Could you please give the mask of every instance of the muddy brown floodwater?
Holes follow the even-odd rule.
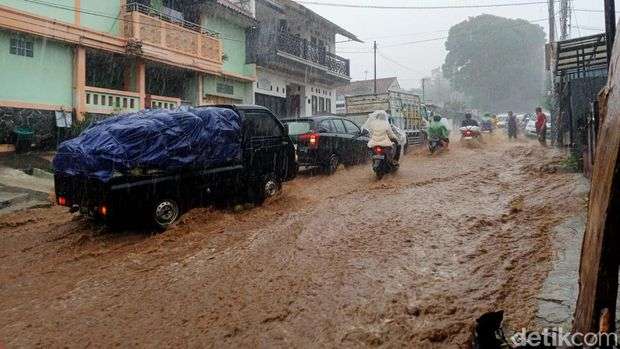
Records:
[[[543,149],[528,141],[513,143],[490,139],[482,149],[467,149],[455,144],[449,152],[433,157],[422,153],[406,155],[399,172],[377,183],[368,164],[339,170],[335,176],[302,176],[286,185],[282,194],[261,207],[237,213],[209,208],[195,209],[183,216],[180,222],[162,235],[141,231],[111,232],[57,207],[29,210],[0,217],[0,341],[8,347],[171,347],[356,347],[360,346],[467,347],[474,319],[486,311],[505,309],[508,328],[534,327],[538,292],[552,262],[550,228],[585,209],[584,198],[574,193],[578,176],[556,170],[561,157],[555,149]]]

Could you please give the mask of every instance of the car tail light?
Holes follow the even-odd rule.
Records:
[[[309,150],[310,149],[318,149],[320,135],[317,133],[308,133],[300,135],[299,139],[308,143]]]
[[[471,136],[472,132],[470,131],[466,131],[465,134],[465,136]]]
[[[373,149],[374,154],[379,155],[383,154],[384,150],[383,148],[379,146],[375,146]]]
[[[59,205],[62,206],[67,206],[67,199],[63,196],[59,196],[57,199]]]
[[[101,217],[106,217],[108,213],[108,209],[107,206],[103,205],[102,205],[98,207],[98,212]]]

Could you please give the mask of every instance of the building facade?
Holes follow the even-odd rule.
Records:
[[[0,82],[0,119],[32,109],[42,114],[62,110],[72,112],[76,121],[84,120],[89,114],[103,115],[146,108],[172,108],[185,104],[198,105],[206,103],[254,103],[253,83],[257,80],[255,65],[246,63],[246,33],[256,25],[254,0],[105,0],[46,0],[36,1],[14,0],[0,0]],[[6,125],[18,124],[19,120],[5,121]]]
[[[313,115],[336,112],[336,87],[350,83],[349,60],[335,55],[336,34],[358,41],[355,36],[303,6],[291,0],[256,0],[256,18],[260,24],[252,33],[248,43],[250,50],[250,61],[257,64],[257,79],[254,86],[256,104],[268,107],[279,117],[307,117]]]

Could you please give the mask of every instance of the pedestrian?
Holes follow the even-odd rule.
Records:
[[[537,106],[536,111],[536,122],[535,124],[536,130],[538,137],[539,142],[542,146],[546,146],[547,118],[547,116],[542,112],[542,108]]]
[[[508,111],[507,129],[509,141],[511,138],[517,139],[517,119],[515,115],[514,115],[512,111]]]

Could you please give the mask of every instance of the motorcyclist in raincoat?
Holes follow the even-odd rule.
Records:
[[[389,147],[395,151],[394,161],[398,161],[400,156],[400,137],[394,132],[393,128],[388,119],[388,114],[384,111],[375,111],[369,115],[369,117],[361,128],[369,131],[370,139],[367,144],[370,149],[376,146]]]
[[[447,148],[449,144],[449,131],[446,127],[441,121],[441,116],[435,115],[427,130],[429,139],[437,138],[437,139],[441,140],[444,147]]]

